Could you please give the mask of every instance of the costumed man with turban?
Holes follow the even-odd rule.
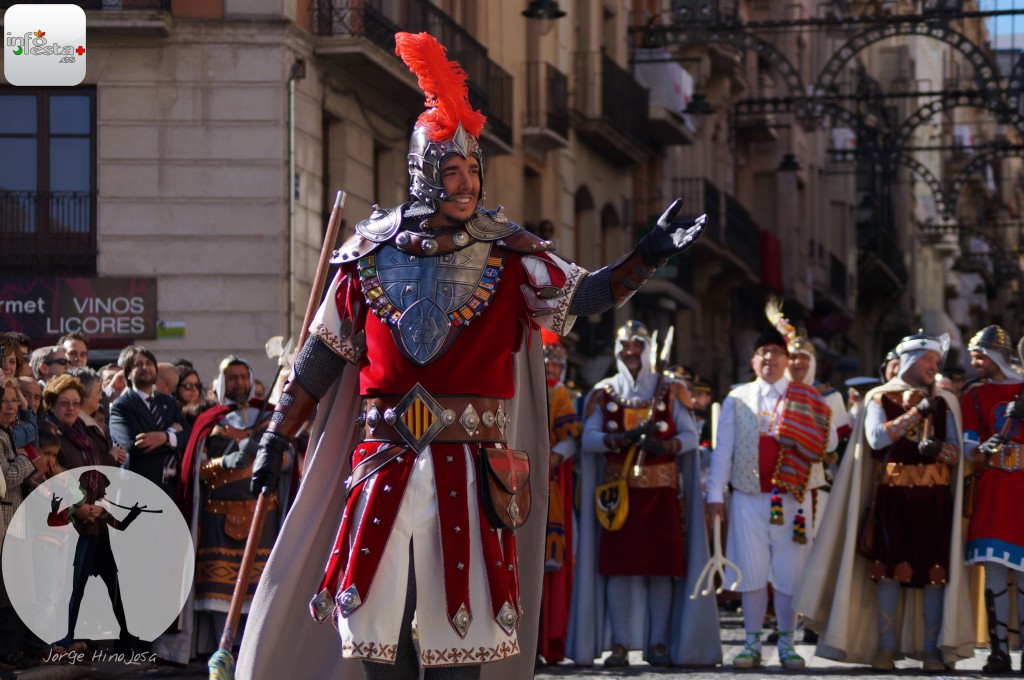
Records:
[[[797,603],[807,626],[819,632],[817,655],[834,660],[872,665],[876,670],[893,670],[894,660],[907,656],[923,660],[925,671],[940,672],[960,658],[973,657],[973,631],[961,538],[962,467],[959,401],[933,384],[949,341],[921,333],[904,338],[895,349],[901,363],[897,376],[866,394],[863,414],[858,418],[851,443],[832,488],[829,511],[824,518]]]
[[[257,441],[269,417],[269,412],[257,423],[263,401],[252,397],[253,375],[250,363],[231,354],[220,362],[216,383],[217,404],[201,414],[194,425],[183,459],[182,474],[175,498],[189,527],[197,551],[193,594],[187,601],[180,627],[182,635],[169,635],[161,639],[160,652],[169,660],[186,663],[193,654],[209,654],[215,651],[225,623],[255,508],[256,497],[249,488]],[[286,488],[271,498],[242,611],[239,630],[243,629],[259,579],[269,557],[283,514],[280,504],[286,502]],[[282,453],[284,469],[291,471],[292,450]]]
[[[414,129],[408,157],[411,201],[393,208],[376,208],[335,255],[338,270],[314,319],[258,453],[252,488],[274,487],[282,451],[319,402],[316,425],[302,485],[260,583],[242,643],[237,673],[244,678],[379,678],[426,679],[479,677],[520,679],[532,675],[538,632],[546,523],[549,449],[539,326],[564,336],[578,315],[590,315],[623,303],[670,257],[688,248],[703,228],[703,220],[675,220],[681,201],[674,203],[633,252],[592,274],[553,255],[552,244],[522,229],[501,211],[483,207],[484,165],[479,141],[485,117],[469,105],[466,73],[431,35],[398,33],[395,50],[417,76],[428,105]],[[418,647],[413,645],[413,616],[418,629]],[[308,615],[299,611],[312,595]]]
[[[787,669],[805,668],[805,661],[794,649],[794,633],[797,621],[793,601],[813,541],[811,495],[807,493],[812,464],[822,461],[829,441],[829,409],[815,387],[790,380],[785,374],[789,363],[786,338],[775,328],[768,328],[756,340],[751,363],[757,379],[733,389],[723,402],[708,484],[709,515],[725,517],[724,495],[727,485],[732,485],[726,555],[742,571],[741,595],[746,637],[743,649],[734,659],[735,668],[754,668],[762,665],[761,635],[768,604],[768,583],[774,586],[774,603],[779,633],[777,647],[781,665]],[[736,574],[728,569],[726,583],[735,582]]]
[[[698,454],[698,435],[691,411],[692,402],[683,382],[666,374],[659,387],[650,333],[640,322],[630,321],[617,331],[615,349],[618,373],[598,383],[585,402],[582,444],[580,533],[568,655],[581,665],[589,665],[605,650],[612,650],[604,663],[607,668],[627,666],[629,649],[641,649],[651,666],[714,665],[722,661],[715,598],[687,599],[708,556]],[[593,509],[596,485],[624,479],[626,517],[619,527],[600,521]],[[679,496],[685,498],[686,508],[681,518]],[[637,469],[639,451],[644,451],[643,464]]]
[[[1018,615],[1024,615],[1024,531],[1019,520],[1020,499],[1024,496],[1024,469],[1021,462],[1024,433],[1021,422],[1024,417],[1024,378],[1012,368],[1010,360],[1013,352],[1009,337],[1001,327],[992,324],[978,332],[968,344],[972,364],[983,381],[973,385],[962,397],[964,453],[979,465],[979,471],[972,476],[973,490],[966,515],[970,515],[966,557],[967,564],[984,565],[985,598],[991,652],[982,672],[989,674],[1005,673],[1011,670],[1007,633],[1010,612],[1009,575],[1013,570],[1018,594]]]
[[[572,588],[573,562],[573,481],[572,458],[576,452],[582,424],[575,408],[573,395],[564,383],[568,353],[557,336],[546,329],[542,329],[546,378],[548,389],[548,415],[550,439],[550,473],[548,522],[545,555],[544,587],[541,611],[538,653],[550,665],[564,660],[570,609],[569,605]]]
[[[806,488],[812,493],[812,535],[816,533],[827,504],[829,479],[825,468],[835,463],[840,445],[844,447],[853,429],[841,395],[837,390],[831,389],[821,395],[829,407],[829,440],[826,446],[826,455],[822,460],[812,463]],[[803,330],[794,328],[781,312],[781,303],[772,297],[766,310],[769,319],[786,339],[789,356],[789,364],[784,375],[791,381],[813,386],[821,392],[821,385],[816,379],[817,362],[816,349]]]

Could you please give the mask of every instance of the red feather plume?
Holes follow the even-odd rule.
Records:
[[[467,83],[468,75],[456,61],[447,59],[446,50],[434,37],[425,32],[414,34],[401,32],[396,34],[396,53],[417,77],[419,86],[426,96],[426,110],[418,117],[417,124],[424,127],[429,138],[436,142],[453,138],[460,121],[466,132],[478,139],[486,121],[485,116],[469,104]]]

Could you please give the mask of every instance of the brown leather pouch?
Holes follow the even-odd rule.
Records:
[[[962,504],[962,517],[968,519],[972,517],[975,509],[976,490],[978,479],[983,472],[979,471],[967,475],[964,479],[964,486]]]
[[[874,559],[874,553],[876,510],[874,501],[863,511],[859,524],[855,552],[859,555],[870,559]]]
[[[480,447],[478,455],[478,485],[480,492],[480,500],[486,516],[493,527],[501,529],[517,529],[527,522],[531,507],[530,466],[529,455],[525,452],[502,448]]]

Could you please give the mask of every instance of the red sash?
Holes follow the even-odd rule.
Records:
[[[759,437],[759,472],[761,491],[768,493],[773,490],[773,477],[775,473],[775,469],[780,452],[780,445],[776,437],[771,435],[761,434]]]

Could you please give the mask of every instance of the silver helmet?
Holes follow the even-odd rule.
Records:
[[[481,188],[479,201],[483,201],[483,161],[481,148],[478,140],[467,132],[460,122],[453,137],[439,141],[430,140],[424,127],[419,125],[414,129],[407,158],[410,178],[410,195],[436,211],[438,202],[451,202],[451,198],[445,190],[441,172],[442,164],[456,153],[464,158],[474,157],[480,165],[480,176]]]

